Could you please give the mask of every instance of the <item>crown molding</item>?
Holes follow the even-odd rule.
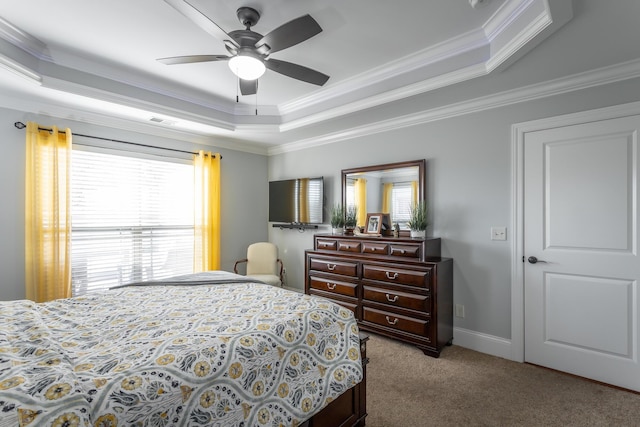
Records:
[[[41,76],[34,71],[18,62],[0,53],[0,66],[16,75],[25,79],[31,83],[38,85],[42,85],[42,80]]]
[[[33,56],[41,60],[52,61],[52,59],[45,43],[16,27],[12,24],[1,17],[0,18],[0,38],[4,39],[19,48],[27,52]]]
[[[347,94],[363,88],[371,87],[398,76],[439,64],[446,60],[459,61],[459,57],[481,48],[487,46],[484,30],[475,30],[406,56],[392,63],[377,67],[316,92],[311,95],[299,98],[279,105],[279,110],[282,115],[287,115],[341,98]]]
[[[114,116],[110,114],[99,113],[71,106],[62,106],[58,103],[51,103],[41,100],[34,102],[21,98],[7,97],[12,109],[20,111],[29,111],[33,114],[41,115],[58,119],[83,123],[154,136],[165,139],[172,139],[208,147],[220,148],[260,155],[267,155],[267,148],[263,145],[250,143],[221,136],[212,136],[208,134],[199,134],[190,130],[183,130],[167,125],[160,125],[149,122],[142,122],[137,120]]]
[[[307,97],[299,99],[280,107],[283,116],[329,102],[363,87],[370,87],[383,82],[393,76],[398,76],[404,70],[411,71],[435,65],[442,66],[446,60],[459,63],[465,61],[464,55],[468,55],[466,67],[393,90],[385,92],[292,120],[283,120],[280,130],[284,132],[313,124],[423,93],[488,74],[501,66],[513,63],[550,34],[543,31],[553,24],[555,30],[570,20],[571,14],[562,13],[562,17],[554,19],[552,12],[545,0],[524,0],[519,2],[506,2],[488,21],[482,30],[467,33],[394,63],[357,76],[331,88]],[[482,61],[474,61],[472,53],[486,47],[489,52]],[[570,0],[556,0],[564,3],[571,10]],[[500,45],[501,36],[507,39],[504,45]],[[514,36],[504,36],[512,32]]]
[[[522,50],[529,44],[533,42],[543,31],[555,21],[553,19],[547,8],[545,12],[532,19],[516,37],[510,38],[510,42],[501,47],[496,47],[496,53],[491,56],[487,62],[487,69],[491,71],[498,68],[503,63],[512,58],[519,58],[523,56]],[[496,40],[500,34],[492,34],[492,40]]]
[[[304,127],[366,109],[375,107],[426,92],[458,83],[474,78],[483,76],[487,74],[486,68],[484,64],[472,66],[430,79],[423,81],[375,96],[360,100],[331,109],[312,115],[306,116],[300,119],[286,122],[280,125],[280,131],[284,132],[299,128]]]
[[[393,130],[460,116],[549,97],[640,77],[640,59],[638,59],[577,74],[490,95],[431,109],[375,123],[355,127],[348,129],[269,148],[267,152],[269,156],[306,149]]]

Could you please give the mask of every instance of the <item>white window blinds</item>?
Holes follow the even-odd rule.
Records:
[[[193,272],[194,233],[193,194],[193,165],[176,159],[160,160],[107,153],[73,149],[72,156],[72,252],[72,290],[74,296],[132,282],[156,279]]]
[[[393,224],[398,223],[400,227],[404,229],[408,228],[406,223],[409,221],[412,201],[412,189],[411,184],[397,183],[393,185],[392,194],[392,216],[391,220]]]

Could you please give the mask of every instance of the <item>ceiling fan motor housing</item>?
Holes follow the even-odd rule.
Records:
[[[258,11],[250,7],[241,7],[236,11],[239,22],[248,29],[253,26],[256,25],[260,18],[260,15]]]

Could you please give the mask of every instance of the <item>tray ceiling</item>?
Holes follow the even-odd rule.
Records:
[[[238,81],[224,61],[165,66],[157,58],[184,55],[227,55],[224,43],[201,29],[162,0],[91,2],[84,0],[23,0],[0,3],[0,90],[5,94],[1,106],[98,124],[141,124],[268,147],[295,141],[296,130],[330,121],[361,110],[379,107],[421,93],[496,72],[513,63],[572,17],[571,0],[556,1],[551,8],[546,0],[463,0],[445,1],[403,0],[394,2],[362,0],[302,0],[294,2],[283,0],[189,0],[226,32],[242,29],[235,12],[240,6],[250,6],[262,14],[253,30],[265,34],[292,19],[309,13],[324,30],[309,40],[272,54],[273,58],[303,65],[331,76],[323,87],[295,80],[269,70],[258,81],[258,95],[238,96]]]

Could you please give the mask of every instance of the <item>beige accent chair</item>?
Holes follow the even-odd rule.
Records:
[[[238,275],[238,265],[242,263],[246,263],[246,276],[266,283],[270,285],[281,287],[283,286],[283,263],[278,257],[278,247],[274,244],[267,242],[258,242],[250,245],[247,250],[247,258],[236,261],[234,265],[234,272]]]

